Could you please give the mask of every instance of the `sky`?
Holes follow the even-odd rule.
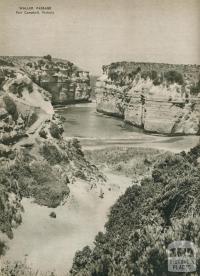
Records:
[[[55,57],[64,58],[73,62],[83,69],[88,70],[93,74],[100,74],[102,65],[124,60],[129,61],[156,62],[195,64],[200,64],[200,0],[83,0],[0,0],[0,55],[28,55],[41,56],[49,54]],[[20,6],[28,7],[47,6],[51,6],[55,14],[53,15],[17,15],[16,12]]]

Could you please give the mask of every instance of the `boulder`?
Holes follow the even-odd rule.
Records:
[[[49,215],[51,218],[56,218],[56,213],[52,211]]]

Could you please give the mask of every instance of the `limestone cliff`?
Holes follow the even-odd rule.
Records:
[[[98,80],[96,84],[96,93],[97,111],[115,116],[121,117],[126,122],[138,127],[142,128],[146,131],[167,134],[198,134],[200,130],[200,66],[194,65],[179,65],[148,63],[134,63],[122,62],[120,63],[113,63],[108,66],[103,66],[103,74]]]
[[[17,66],[22,70],[36,83],[51,94],[51,100],[53,105],[64,105],[70,103],[85,101],[89,101],[91,92],[89,72],[80,70],[77,66],[70,62],[65,60],[52,58],[48,55],[43,57],[0,57],[0,63],[5,62]]]
[[[90,164],[85,158],[78,140],[65,140],[62,136],[63,130],[61,120],[59,116],[55,114],[50,100],[51,94],[39,86],[21,69],[17,66],[5,62],[0,68],[1,73],[0,88],[0,195],[0,232],[6,233],[10,237],[12,237],[12,228],[17,226],[21,221],[21,215],[22,207],[20,202],[22,197],[31,197],[36,203],[50,207],[55,207],[68,197],[70,191],[68,184],[73,182],[77,179],[82,179],[86,180],[88,184],[88,188],[93,187],[98,183],[104,182],[104,177],[95,166]]]

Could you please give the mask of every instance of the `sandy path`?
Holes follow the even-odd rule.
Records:
[[[27,262],[35,269],[39,269],[44,271],[51,270],[56,270],[59,276],[64,275],[70,269],[75,252],[82,249],[85,245],[92,245],[95,236],[99,231],[103,231],[109,209],[131,183],[131,179],[124,176],[117,176],[111,173],[106,172],[108,179],[108,184],[89,191],[89,184],[81,180],[70,186],[71,196],[65,205],[53,209],[31,203],[31,199],[24,199],[23,203],[25,210],[23,217],[23,224],[15,230],[13,240],[9,242],[10,248],[6,255],[6,259],[11,260],[18,260],[23,259],[27,254]],[[52,210],[56,212],[58,218],[54,219],[49,217],[49,214]],[[99,198],[101,188],[105,194],[103,199]],[[107,190],[111,187],[111,191]]]

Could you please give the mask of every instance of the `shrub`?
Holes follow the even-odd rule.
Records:
[[[25,65],[31,68],[33,67],[33,64],[30,62],[29,62]]]
[[[109,71],[108,78],[109,78],[113,81],[117,81],[119,76],[117,72],[115,72]]]
[[[0,259],[1,257],[1,256],[5,255],[6,251],[8,248],[5,242],[6,241],[0,240]]]
[[[80,269],[84,268],[90,258],[91,252],[92,252],[89,246],[85,246],[87,247],[84,247],[82,251],[77,251],[75,257],[74,269],[76,270],[80,270]]]
[[[192,85],[190,89],[190,93],[195,96],[197,96],[200,92],[200,79],[197,83]]]
[[[45,65],[45,61],[41,59],[39,60],[38,61],[38,65],[41,66]]]
[[[58,139],[59,139],[62,133],[61,129],[59,127],[56,123],[52,122],[51,122],[49,130],[52,137]]]
[[[11,62],[9,62],[5,60],[1,59],[0,60],[0,66],[12,66],[13,68],[14,64]]]
[[[59,148],[54,144],[48,141],[46,143],[46,141],[41,145],[39,150],[41,155],[52,165],[58,164],[63,161],[67,161],[68,163],[68,159],[67,156],[66,156],[64,151],[59,150]]]
[[[141,77],[145,79],[147,79],[148,76],[151,80],[153,80],[157,79],[158,76],[157,71],[153,70],[149,71],[144,71],[141,73]]]
[[[199,186],[200,180],[200,166],[197,161],[200,154],[200,146],[197,146],[187,153],[183,153],[174,155],[170,154],[161,158],[154,166],[152,172],[152,177],[144,179],[141,186],[134,185],[126,190],[125,194],[120,197],[111,209],[105,228],[105,233],[100,233],[96,236],[93,249],[88,249],[89,253],[87,259],[82,262],[80,266],[76,265],[85,257],[82,252],[75,256],[71,272],[71,275],[119,276],[122,275],[127,276],[131,275],[136,276],[164,276],[168,275],[167,262],[167,247],[172,241],[179,240],[188,240],[194,242],[198,248],[200,245],[200,192]],[[198,254],[197,259],[197,275],[200,275],[200,258]]]
[[[53,272],[40,272],[37,270],[32,269],[26,262],[26,260],[22,261],[10,262],[7,262],[1,265],[0,270],[0,275],[3,276],[55,276],[57,275]]]
[[[45,55],[44,58],[45,59],[49,61],[53,60],[52,59],[51,55],[47,54],[49,55]]]
[[[171,71],[166,72],[164,75],[164,76],[167,81],[167,82],[172,83],[177,83],[181,85],[185,82],[184,81],[182,74],[176,71],[171,70]]]
[[[7,95],[6,94],[3,98],[4,104],[5,102],[5,107],[6,111],[10,114],[15,121],[17,120],[18,116],[17,108],[16,105],[12,99],[12,98]]]

